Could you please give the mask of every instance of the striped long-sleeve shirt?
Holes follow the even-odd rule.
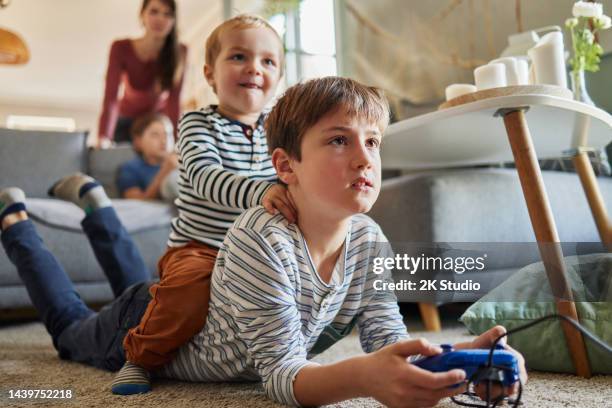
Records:
[[[200,110],[186,113],[181,119],[179,126],[179,139],[177,147],[179,158],[179,195],[176,201],[179,216],[173,219],[168,246],[181,246],[192,240],[216,247],[220,247],[226,233],[234,221],[245,209],[259,205],[266,191],[278,179],[272,164],[263,127],[263,114],[255,128],[229,119],[218,113],[213,105]]]
[[[245,211],[229,231],[219,254],[212,276],[210,308],[206,324],[202,331],[180,349],[175,359],[163,369],[162,376],[193,381],[261,380],[267,395],[276,401],[291,405],[299,405],[293,393],[293,382],[298,372],[309,363],[308,359],[348,333],[355,323],[359,329],[361,346],[365,352],[371,352],[408,337],[394,293],[374,290],[373,282],[377,279],[390,279],[390,273],[379,275],[372,273],[373,256],[389,256],[388,244],[378,225],[365,215],[353,216],[343,249],[333,271],[341,277],[326,283],[320,278],[312,263],[304,237],[296,225],[290,224],[280,215],[271,216],[261,206]]]

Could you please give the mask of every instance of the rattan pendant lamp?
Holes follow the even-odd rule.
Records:
[[[9,30],[0,27],[0,64],[10,64],[15,65],[24,64],[28,62],[30,58],[30,53],[23,39],[17,34]],[[8,6],[11,0],[0,0],[0,10]]]

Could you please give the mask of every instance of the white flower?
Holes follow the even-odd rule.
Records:
[[[565,22],[565,26],[569,28],[572,28],[577,26],[579,21],[578,20],[577,18],[567,18]]]
[[[603,15],[602,16],[596,19],[595,21],[595,25],[600,29],[605,30],[611,27],[612,25],[612,19],[609,17],[611,16]]]
[[[574,4],[572,11],[574,17],[578,17],[597,18],[602,16],[603,12],[603,8],[602,4],[598,3],[594,3],[582,1],[579,1]]]

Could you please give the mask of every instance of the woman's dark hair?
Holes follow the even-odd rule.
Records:
[[[161,68],[159,77],[162,89],[172,89],[175,72],[179,64],[179,47],[176,29],[177,24],[176,17],[176,4],[175,0],[159,0],[171,10],[174,18],[174,23],[171,31],[167,36],[158,58]],[[142,14],[151,0],[143,0],[143,1],[140,13]]]

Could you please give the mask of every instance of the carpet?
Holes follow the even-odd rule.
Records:
[[[266,398],[260,385],[251,383],[220,383],[198,384],[163,380],[154,383],[154,391],[148,394],[127,397],[111,395],[109,388],[114,374],[75,363],[59,360],[49,337],[41,323],[11,324],[0,328],[0,406],[7,407],[37,406],[54,407],[87,407],[98,408],[121,407],[179,407],[192,406],[230,408],[237,407],[281,407]],[[584,379],[568,375],[530,372],[530,379],[524,391],[524,407],[612,407],[612,376],[597,376],[590,379]],[[71,389],[75,397],[70,400],[17,400],[8,398],[8,389]],[[351,335],[315,359],[319,362],[330,362],[361,353],[357,335]],[[471,338],[464,328],[455,324],[439,333],[412,332],[413,337],[425,337],[430,341],[439,343],[463,341]],[[354,399],[331,406],[335,407],[380,407],[374,399]],[[448,399],[441,402],[438,407],[458,407]]]

